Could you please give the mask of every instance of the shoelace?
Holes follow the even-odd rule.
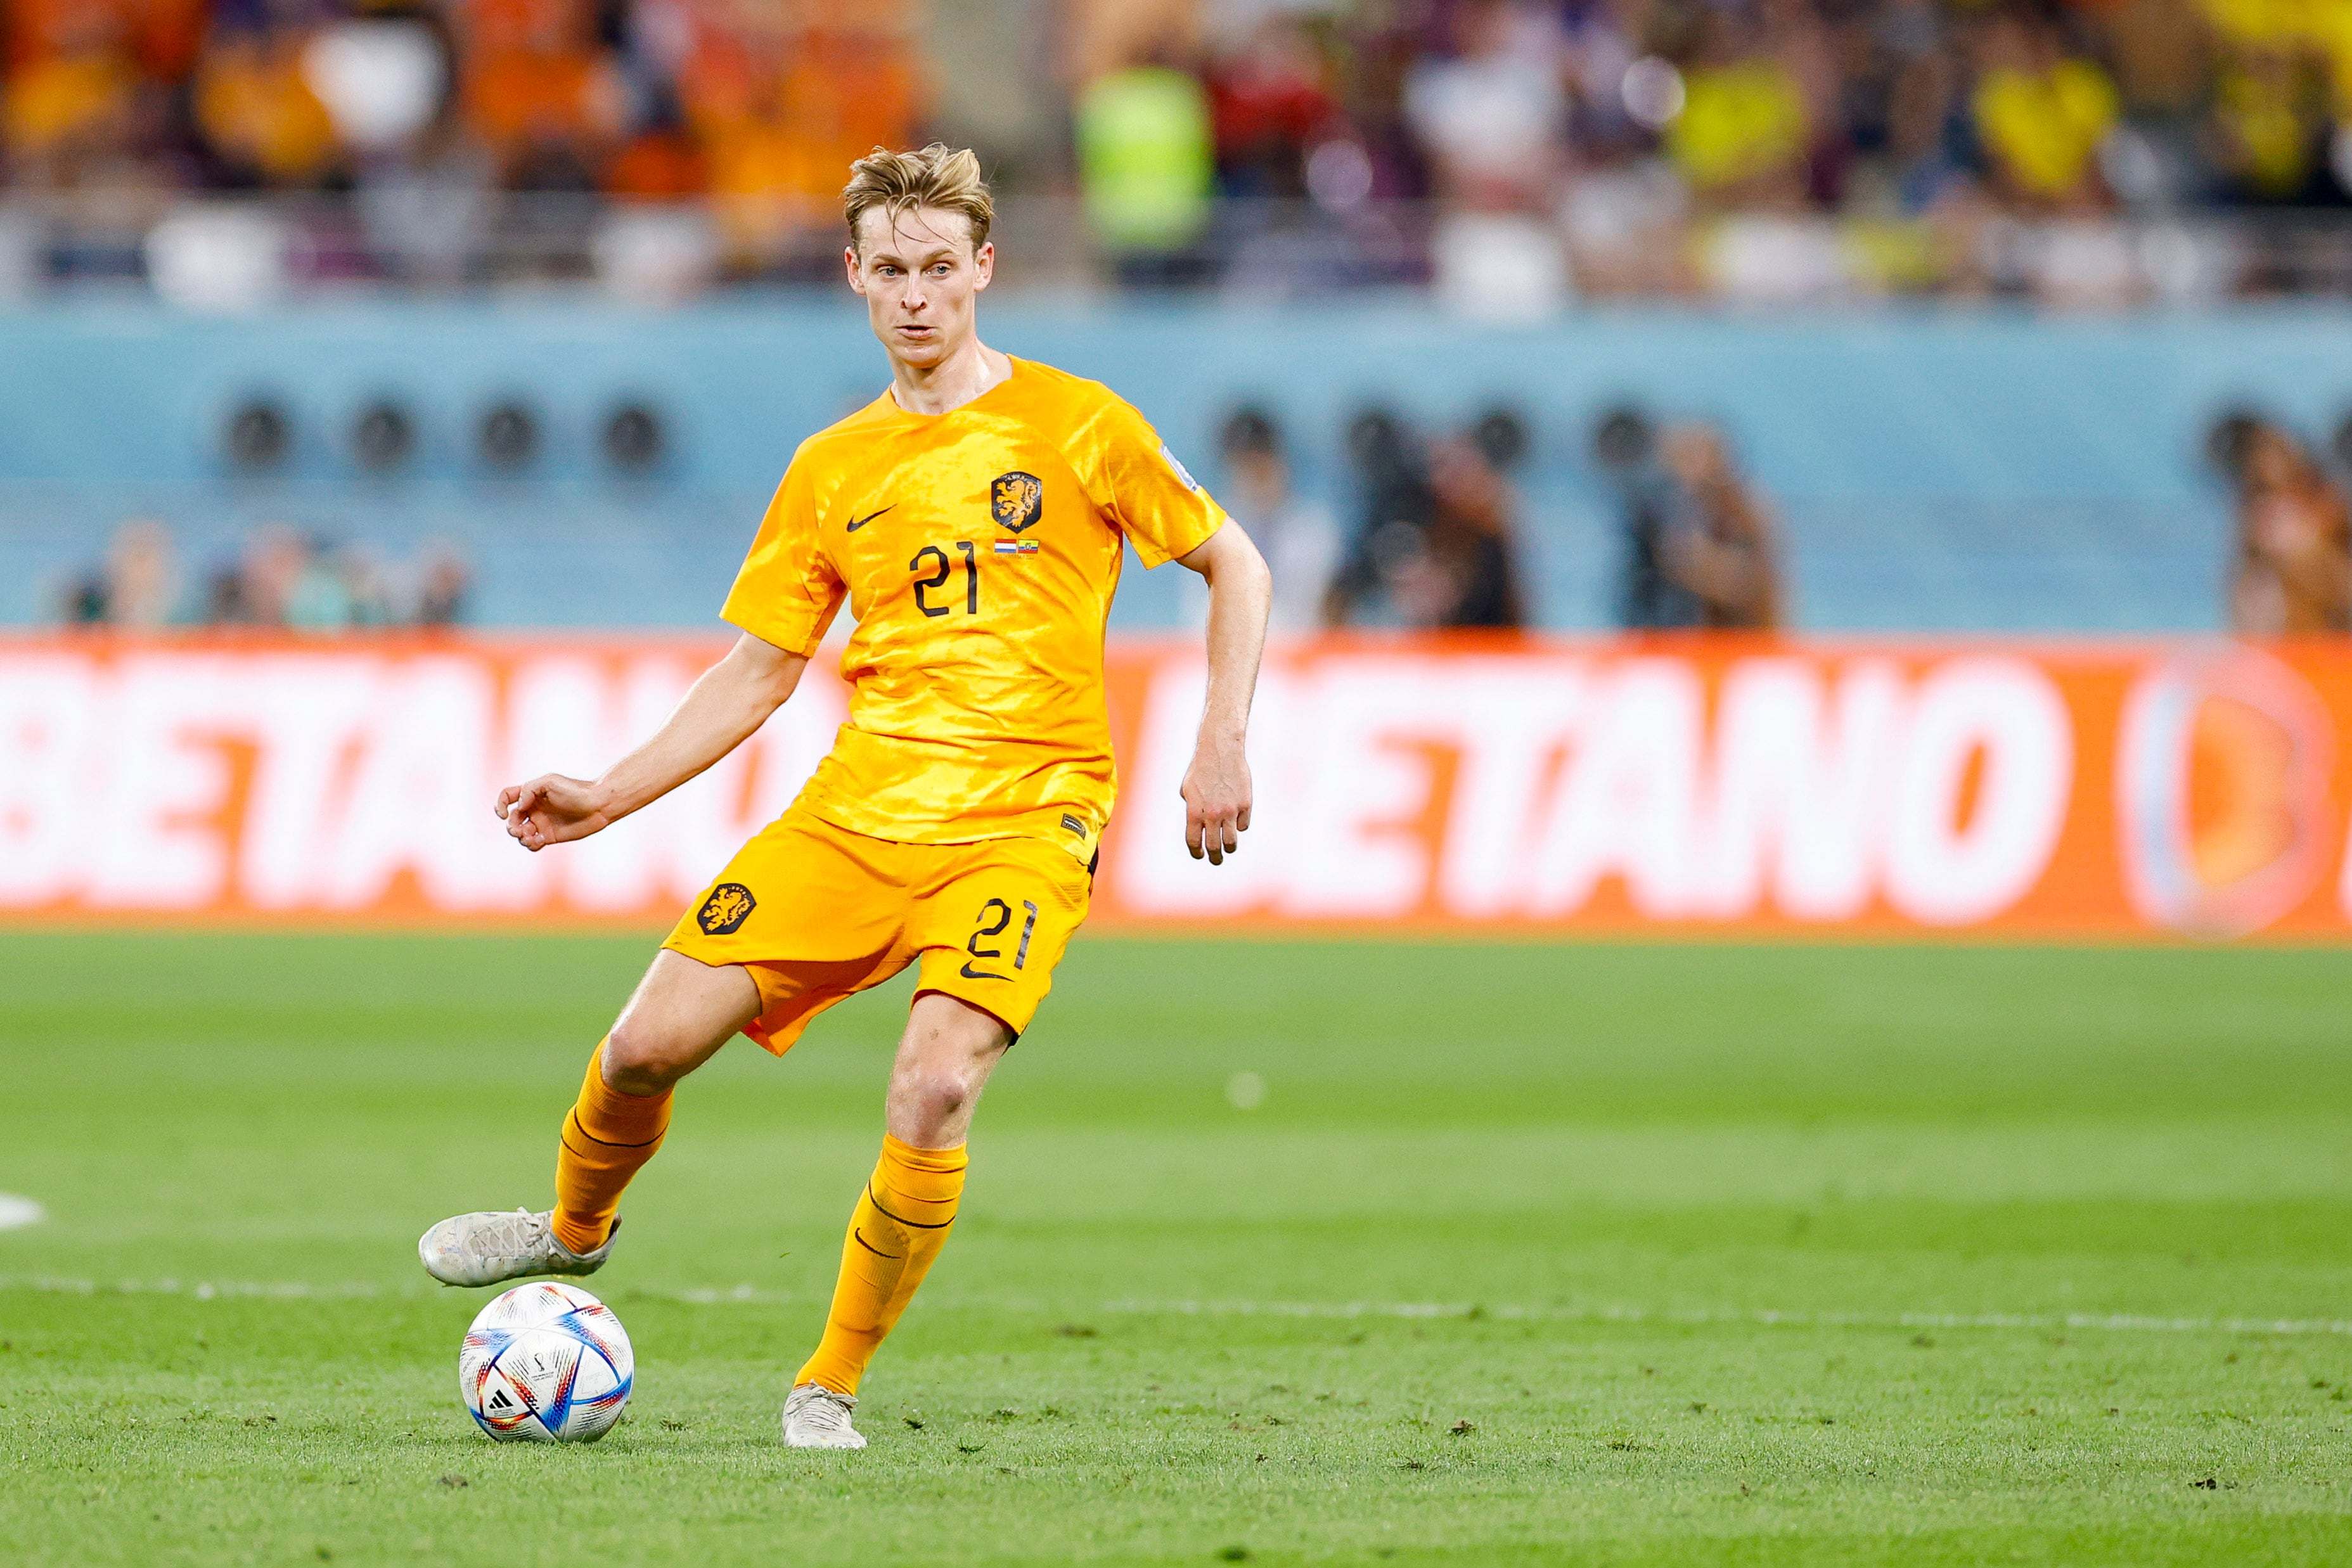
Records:
[[[803,1405],[800,1415],[809,1425],[829,1431],[849,1429],[854,1402],[843,1396],[820,1389]]]
[[[513,1256],[532,1254],[541,1249],[543,1227],[539,1216],[525,1208],[519,1207],[513,1215],[503,1215],[477,1233],[477,1254],[495,1256]]]

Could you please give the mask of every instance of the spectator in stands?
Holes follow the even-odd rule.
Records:
[[[1630,631],[1671,630],[1701,625],[1701,603],[1667,570],[1665,540],[1676,502],[1674,482],[1658,458],[1656,435],[1648,417],[1636,408],[1622,405],[1606,412],[1593,427],[1592,456],[1618,495],[1624,554],[1619,604],[1619,625]]]
[[[2345,497],[2293,436],[2273,421],[2249,418],[2222,439],[2219,455],[2232,468],[2237,489],[2237,557],[2230,595],[2231,627],[2242,635],[2263,637],[2341,632],[2352,627],[2352,531]]]
[[[1486,429],[1445,436],[1423,449],[1408,431],[1383,414],[1360,417],[1349,439],[1368,496],[1367,527],[1326,597],[1326,618],[1332,625],[1388,624],[1420,630],[1519,628],[1528,623],[1517,579],[1515,496],[1502,471],[1508,453]]]
[[[811,219],[781,100],[789,37],[782,11],[722,12],[710,7],[668,7],[683,46],[675,68],[683,116],[705,160],[709,188],[732,260],[739,269],[761,270]]]
[[[1848,158],[1852,152],[1849,94],[1867,68],[1840,48],[1852,41],[1831,24],[1836,8],[1815,0],[1760,0],[1764,51],[1799,96],[1806,125],[1806,144],[1802,156],[1809,201],[1817,205],[1834,205],[1841,199]]]
[[[429,629],[443,629],[461,624],[467,618],[471,590],[471,574],[457,547],[446,542],[435,542],[427,546],[421,563],[413,620],[416,626]]]
[[[1733,7],[1708,6],[1700,13],[1696,58],[1686,77],[1685,104],[1667,130],[1666,145],[1687,184],[1713,205],[1788,211],[1803,206],[1809,187],[1807,157],[1816,127],[1805,86],[1770,47],[1752,13]]]
[[[169,625],[177,617],[179,587],[170,530],[160,519],[142,518],[126,522],[116,533],[108,559],[108,620],[117,626],[152,631]]]
[[[1849,97],[1850,133],[1858,152],[1881,154],[1880,170],[1898,211],[1914,216],[1933,209],[1963,178],[1964,152],[1955,110],[1962,83],[1962,68],[1948,43],[1949,24],[1925,0],[1907,0],[1868,22],[1874,35],[1863,55],[1875,68],[1857,84],[1861,91]],[[1883,89],[1884,103],[1872,104],[1869,96]]]
[[[1325,596],[1324,621],[1333,626],[1368,624],[1385,611],[1385,583],[1395,564],[1418,551],[1436,509],[1423,457],[1413,433],[1391,411],[1376,407],[1360,413],[1348,426],[1346,447],[1360,499],[1359,521],[1351,546]]]
[[[510,188],[577,192],[595,188],[595,171],[623,126],[625,111],[623,80],[610,54],[599,47],[593,9],[583,0],[465,0],[455,11],[460,26],[460,107],[467,127],[491,155]]]
[[[1425,538],[1425,562],[1437,567],[1445,594],[1434,602],[1428,624],[1449,629],[1518,629],[1528,622],[1517,578],[1516,528],[1517,497],[1504,474],[1502,455],[1474,432],[1450,437],[1433,446],[1430,468],[1431,486],[1437,503],[1433,522]]]
[[[912,140],[927,98],[922,70],[912,53],[909,36],[913,22],[908,4],[863,0],[860,5],[814,8],[822,21],[797,38],[782,86],[785,132],[798,160],[797,183],[826,217],[832,217],[848,163],[879,145],[903,147]]]
[[[1281,433],[1269,414],[1246,406],[1227,419],[1219,442],[1228,479],[1219,496],[1264,553],[1272,573],[1274,596],[1270,627],[1279,635],[1306,636],[1321,625],[1323,605],[1339,561],[1339,529],[1327,508],[1297,494]],[[1205,593],[1199,595],[1198,611],[1205,615]]]
[[[1674,484],[1665,528],[1658,542],[1662,574],[1696,605],[1696,625],[1708,628],[1769,630],[1781,626],[1782,604],[1778,542],[1768,515],[1737,474],[1720,433],[1704,425],[1687,424],[1667,430],[1661,444],[1664,465]]]
[[[1202,268],[1191,250],[1211,221],[1214,186],[1214,146],[1209,98],[1196,76],[1167,63],[1138,64],[1100,76],[1082,89],[1076,108],[1076,145],[1082,200],[1093,232],[1112,253],[1124,279],[1142,284],[1182,283],[1198,279]]]
[[[253,624],[251,606],[247,597],[244,574],[236,563],[216,566],[205,580],[202,615],[203,625],[215,628],[247,626]]]
[[[783,255],[803,232],[826,235],[825,260],[838,266],[830,229],[837,226],[837,192],[848,163],[878,144],[903,148],[913,138],[924,100],[922,75],[913,53],[908,7],[898,0],[868,1],[800,13],[782,6],[672,5],[665,30],[677,35],[676,84],[685,124],[696,140],[736,267],[759,271]]]
[[[2315,62],[2301,52],[2285,48],[2251,47],[2238,49],[2219,72],[2213,88],[2210,138],[2215,164],[2231,196],[2246,203],[2282,204],[2327,199],[2325,174],[2328,132],[2326,84]]]
[[[236,560],[215,570],[207,584],[205,620],[215,626],[282,626],[288,623],[288,607],[309,565],[309,548],[299,534],[283,523],[268,523],[250,531]]]
[[[1307,161],[1310,147],[1334,132],[1339,111],[1325,87],[1326,68],[1310,37],[1294,19],[1278,17],[1261,21],[1242,44],[1217,60],[1208,78],[1218,180],[1223,194],[1242,197],[1295,199],[1305,196]]]
[[[2345,199],[2351,172],[2331,169],[2331,140],[2342,135],[2352,90],[2352,33],[2340,5],[2280,5],[2252,0],[2204,0],[2200,16],[2218,46],[2218,69],[2210,71],[2203,150],[2220,176],[2224,198],[2247,204],[2339,205]]]
[[[123,523],[114,534],[103,568],[69,586],[64,605],[65,620],[77,625],[103,625],[132,630],[154,630],[173,624],[178,605],[178,581],[169,530],[160,520],[136,517]]]
[[[364,588],[364,583],[355,584],[352,564],[341,552],[315,535],[302,538],[300,566],[283,599],[282,624],[290,629],[310,632],[337,632],[359,624],[359,605],[355,602],[354,586]]]
[[[394,606],[393,584],[385,563],[371,546],[360,541],[345,543],[333,552],[331,561],[340,578],[346,612],[345,625],[358,630],[383,629],[399,624],[402,618]]]
[[[1523,0],[1460,0],[1451,8],[1450,53],[1428,56],[1413,66],[1404,83],[1404,111],[1428,158],[1441,198],[1456,207],[1484,212],[1529,212],[1548,205],[1566,166],[1569,100],[1564,76],[1564,41],[1554,16]]]
[[[266,13],[219,17],[196,65],[193,99],[195,121],[214,159],[215,179],[229,185],[300,188],[318,185],[340,160],[334,121],[304,75],[304,52],[310,37],[309,29],[272,25]]]
[[[2095,211],[2105,205],[2108,196],[2097,164],[2100,148],[2117,123],[2120,103],[2113,80],[2095,61],[2069,48],[2054,23],[2014,5],[1995,15],[1979,33],[1979,79],[1971,101],[1972,121],[1998,189],[2025,208],[2063,212]]]
[[[0,137],[15,180],[36,186],[72,187],[100,172],[121,178],[126,161],[137,152],[151,96],[143,81],[135,35],[129,17],[112,6],[66,0],[17,0],[5,13],[6,79],[0,94]]]
[[[254,530],[236,562],[215,573],[206,588],[205,619],[212,626],[284,628],[310,633],[381,629],[405,625],[442,628],[464,621],[471,584],[462,554],[446,542],[432,542],[406,569],[386,563],[365,543],[335,544],[275,522]]]
[[[709,189],[710,174],[708,152],[688,111],[680,72],[702,41],[700,28],[708,9],[686,0],[639,0],[617,23],[624,47],[618,63],[630,109],[625,138],[601,171],[604,190],[623,200],[672,202],[695,196]]]

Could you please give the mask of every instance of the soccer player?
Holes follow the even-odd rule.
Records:
[[[592,1059],[561,1136],[553,1210],[467,1214],[435,1225],[418,1244],[427,1271],[453,1286],[596,1271],[611,1255],[623,1189],[663,1142],[674,1086],[740,1031],[782,1055],[818,1012],[916,963],[919,979],[888,1087],[882,1153],[853,1211],[824,1336],[785,1401],[782,1436],[794,1447],[862,1448],[851,1418],[862,1373],[942,1248],[958,1212],[972,1110],[994,1065],[1033,1019],[1067,942],[1084,918],[1115,783],[1101,661],[1105,625],[1127,543],[1150,566],[1174,558],[1209,583],[1208,699],[1182,792],[1191,854],[1221,864],[1249,824],[1253,794],[1244,742],[1271,595],[1259,552],[1199,487],[1136,411],[1100,384],[989,349],[975,333],[975,301],[992,276],[992,200],[973,153],[936,146],[859,159],[845,193],[847,276],[891,362],[892,384],[870,405],[802,444],[784,475],[722,612],[743,634],[653,737],[593,782],[551,774],[502,789],[496,805],[509,834],[532,852],[594,833],[706,770],[751,734],[789,698],[845,597],[857,621],[840,666],[852,689],[848,722],[792,808],[744,847],[671,934]]]

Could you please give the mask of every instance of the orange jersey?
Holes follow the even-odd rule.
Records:
[[[898,842],[945,844],[1017,837],[1047,838],[1087,859],[1111,812],[1116,784],[1101,665],[1105,627],[1128,542],[1148,567],[1194,550],[1225,521],[1138,412],[1099,384],[1015,359],[1010,379],[943,416],[908,414],[888,394],[800,446],[721,612],[731,624],[788,652],[813,655],[845,595],[857,623],[840,666],[852,691],[847,722],[799,798],[808,813],[852,832]]]

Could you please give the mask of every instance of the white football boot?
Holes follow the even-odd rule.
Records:
[[[583,1276],[595,1272],[607,1261],[621,1222],[616,1218],[604,1244],[587,1254],[574,1254],[554,1236],[551,1211],[535,1213],[521,1208],[507,1212],[478,1212],[453,1216],[432,1226],[420,1239],[417,1252],[428,1274],[447,1286],[483,1287],[515,1279],[543,1275]]]
[[[797,1385],[789,1393],[782,1415],[783,1439],[787,1446],[799,1448],[863,1449],[867,1440],[851,1425],[851,1415],[856,1403],[855,1396],[839,1394],[815,1384]]]

